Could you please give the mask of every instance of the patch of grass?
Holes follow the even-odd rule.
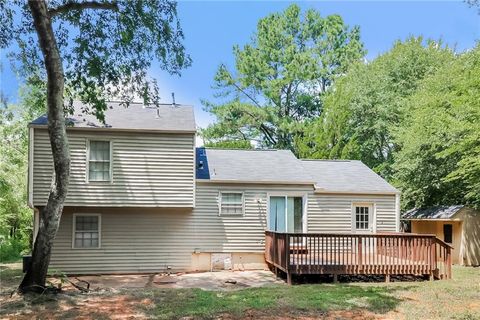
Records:
[[[287,309],[291,312],[325,312],[335,310],[348,310],[361,309],[379,313],[383,313],[393,309],[400,301],[391,293],[391,289],[384,287],[376,287],[364,288],[359,286],[341,285],[325,285],[318,285],[281,286],[258,288],[253,288],[237,291],[226,292],[206,291],[198,289],[150,289],[146,291],[135,291],[138,298],[147,298],[153,301],[155,307],[145,310],[154,317],[162,319],[180,318],[186,316],[191,316],[201,318],[211,318],[223,313],[227,313],[238,316],[249,310],[267,311],[274,314],[280,314]]]
[[[381,318],[430,319],[450,319],[465,320],[480,319],[480,268],[453,267],[453,280],[439,281],[376,283],[322,284],[310,284],[289,286],[281,285],[259,288],[250,288],[237,291],[206,291],[198,289],[168,289],[160,288],[138,289],[126,289],[112,292],[94,293],[85,295],[77,293],[63,294],[53,297],[19,297],[10,300],[5,288],[14,289],[22,279],[21,264],[0,265],[0,278],[3,293],[0,297],[0,317],[15,314],[27,315],[42,313],[55,314],[54,319],[61,319],[87,316],[87,318],[105,318],[120,307],[134,314],[145,314],[154,319],[175,319],[185,317],[196,319],[225,318],[241,318],[247,313],[253,318],[259,316],[263,319],[278,318],[286,319],[302,317],[317,317],[328,313],[338,314],[340,318],[348,318],[355,314],[368,316],[381,314]],[[95,301],[99,299],[104,310],[97,310],[98,306]],[[93,303],[96,307],[88,308]]]

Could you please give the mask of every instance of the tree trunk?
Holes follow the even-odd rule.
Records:
[[[39,228],[32,254],[31,264],[18,290],[23,293],[43,291],[45,284],[50,258],[52,243],[57,232],[63,208],[63,204],[67,194],[69,177],[70,159],[63,107],[64,77],[62,63],[45,0],[29,0],[28,4],[32,15],[35,28],[37,32],[40,47],[43,54],[45,67],[47,72],[47,96],[48,118],[48,129],[53,157],[54,169],[51,188],[46,206],[40,209]]]

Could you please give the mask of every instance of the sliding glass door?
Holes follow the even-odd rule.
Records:
[[[296,232],[300,233],[303,232],[303,197],[299,196],[271,196],[269,199],[269,225],[268,227],[270,231],[285,232],[291,233]]]

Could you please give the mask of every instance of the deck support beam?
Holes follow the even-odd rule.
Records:
[[[292,285],[292,274],[289,272],[287,272],[287,283],[288,285]]]
[[[386,274],[385,277],[385,282],[388,283],[390,282],[390,274]]]

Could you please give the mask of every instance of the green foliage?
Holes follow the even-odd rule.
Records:
[[[458,56],[443,67],[439,72],[425,80],[418,91],[410,97],[407,107],[408,111],[403,124],[398,130],[396,141],[401,147],[395,158],[396,179],[404,192],[405,206],[410,207],[423,205],[454,204],[460,203],[480,207],[480,44],[472,50]]]
[[[35,87],[31,86],[21,90],[22,108],[15,105],[4,105],[0,107],[0,261],[6,261],[19,258],[22,251],[28,251],[30,244],[32,228],[32,211],[27,205],[27,183],[28,161],[28,132],[27,125],[30,120],[44,112],[41,104],[37,104],[37,100],[44,94],[44,87],[39,85]]]
[[[324,158],[359,159],[385,177],[390,178],[392,174],[393,153],[398,149],[392,133],[402,120],[405,113],[405,105],[407,100],[416,90],[421,80],[431,74],[453,59],[453,52],[447,48],[443,48],[437,43],[429,41],[426,45],[421,38],[411,38],[404,42],[397,42],[391,50],[369,63],[358,64],[350,69],[347,75],[339,79],[324,98],[324,111],[321,117],[311,123],[305,137],[296,141],[301,157]]]
[[[224,64],[220,66],[215,77],[215,86],[217,90],[217,103],[205,102],[205,109],[217,117],[217,123],[202,131],[206,141],[233,140],[255,141],[259,147],[289,148],[295,151],[293,143],[295,137],[302,135],[304,130],[303,122],[319,115],[322,109],[321,97],[337,76],[345,72],[352,63],[360,60],[364,54],[363,45],[360,41],[359,27],[349,28],[337,14],[323,17],[313,9],[307,11],[302,15],[299,6],[291,5],[284,12],[272,14],[258,21],[257,30],[251,43],[241,47],[236,45],[233,51],[235,58],[235,72],[230,72]]]
[[[100,120],[104,120],[104,113],[107,100],[119,100],[127,106],[135,98],[142,98],[145,103],[158,104],[160,99],[156,81],[147,76],[147,72],[154,64],[172,74],[178,74],[181,69],[189,66],[192,60],[185,52],[182,42],[184,36],[177,18],[176,2],[167,0],[132,1],[128,0],[104,1],[96,3],[104,6],[103,9],[81,8],[71,8],[74,2],[66,0],[53,0],[47,2],[50,15],[52,16],[55,36],[63,64],[65,77],[65,98],[71,108],[73,99],[82,101],[87,107],[84,112],[96,115]],[[35,78],[45,81],[46,77],[44,63],[37,41],[37,37],[27,3],[22,0],[0,0],[0,49],[11,48],[10,54],[20,75],[26,79]]]
[[[252,149],[253,147],[249,140],[221,140],[220,141],[214,142],[209,142],[205,143],[205,147],[215,148],[234,149]]]
[[[7,238],[0,234],[0,262],[3,263],[13,262],[21,259],[22,255],[28,248],[29,244],[25,239]]]

